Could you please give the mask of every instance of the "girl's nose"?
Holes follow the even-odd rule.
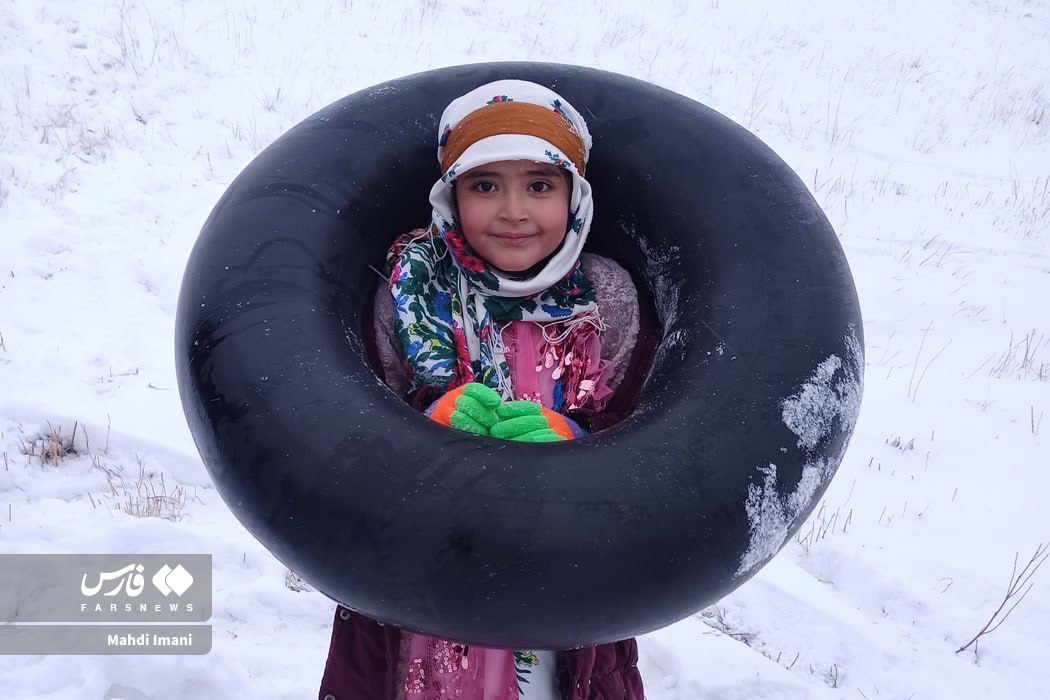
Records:
[[[510,220],[524,220],[527,216],[527,210],[525,197],[517,192],[511,191],[505,193],[501,200],[501,206],[500,213],[503,218]]]

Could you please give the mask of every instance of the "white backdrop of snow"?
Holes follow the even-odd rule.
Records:
[[[189,250],[211,206],[252,157],[295,123],[346,94],[421,70],[476,61],[547,60],[581,64],[646,79],[709,105],[756,133],[799,173],[837,230],[855,276],[864,316],[866,392],[852,442],[820,505],[778,555],[737,591],[696,616],[639,639],[648,698],[1045,698],[1044,667],[1050,621],[1050,573],[1040,570],[1020,608],[973,652],[954,653],[982,626],[1003,597],[1016,553],[1023,559],[1050,536],[1048,294],[1050,287],[1049,7],[1047,0],[850,0],[583,2],[296,1],[269,5],[240,0],[9,2],[0,9],[0,552],[211,552],[214,562],[214,648],[206,657],[0,657],[4,698],[179,700],[237,697],[296,698],[315,696],[330,633],[331,604],[318,593],[285,586],[286,570],[246,533],[217,495],[187,432],[175,386],[172,344],[175,301]],[[174,519],[134,517],[124,511],[138,484],[186,496]],[[39,460],[38,438],[50,429],[68,438],[76,425],[75,452],[54,465]],[[419,105],[431,119],[444,105]]]

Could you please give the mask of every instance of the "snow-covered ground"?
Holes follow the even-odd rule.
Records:
[[[0,697],[150,700],[314,696],[326,654],[332,605],[321,594],[286,586],[286,570],[239,525],[215,492],[185,426],[174,378],[173,320],[181,273],[197,232],[221,192],[254,155],[293,124],[345,94],[387,80],[439,66],[494,60],[542,60],[582,64],[650,80],[710,105],[760,135],[803,177],[836,226],[854,272],[865,316],[867,386],[860,419],[844,463],[816,513],[778,557],[751,581],[710,609],[640,640],[643,672],[650,700],[705,698],[1037,698],[1050,696],[1044,672],[1050,635],[1050,567],[1035,570],[1027,597],[974,646],[957,653],[991,618],[1015,576],[1050,537],[1050,107],[1050,3],[1045,0],[808,0],[488,1],[302,0],[268,4],[242,0],[5,1],[0,11],[0,553],[195,552],[214,554],[214,645],[208,656],[0,657]],[[55,442],[74,445],[75,454],[51,455]],[[133,512],[153,504],[155,517]]]

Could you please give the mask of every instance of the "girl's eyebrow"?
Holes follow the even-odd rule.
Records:
[[[533,177],[555,177],[561,169],[556,166],[540,166],[528,170],[524,173]],[[460,176],[460,179],[469,179],[499,177],[502,174],[493,170],[487,170],[473,169]]]
[[[476,170],[472,170],[460,176],[460,179],[474,179],[488,177],[493,177],[498,174],[494,171]]]

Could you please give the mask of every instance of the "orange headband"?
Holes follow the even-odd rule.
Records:
[[[468,147],[487,137],[504,134],[518,134],[534,136],[547,141],[561,151],[564,156],[574,163],[581,177],[585,171],[585,149],[583,141],[567,120],[554,111],[532,103],[509,101],[492,103],[472,112],[463,118],[450,133],[445,144],[441,166],[444,173],[461,157]]]

